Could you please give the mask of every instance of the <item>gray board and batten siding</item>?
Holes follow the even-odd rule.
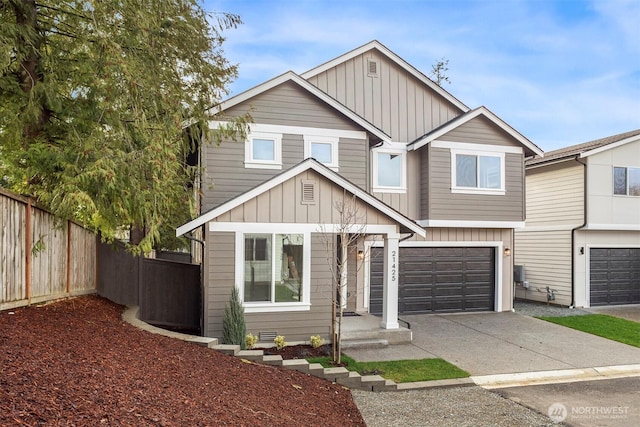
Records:
[[[362,131],[362,129],[293,83],[287,82],[227,110],[225,114],[230,117],[242,115],[249,111],[255,123],[264,124],[353,131]],[[210,145],[203,146],[205,171],[203,184],[205,191],[203,211],[207,211],[264,182],[281,172],[281,170],[265,169],[247,169],[244,164],[245,156],[245,142],[224,141],[220,146]],[[367,185],[368,139],[339,138],[339,174],[365,190]],[[283,134],[282,143],[282,170],[286,170],[304,160],[304,147],[303,134]]]
[[[226,212],[213,219],[213,222],[275,223],[322,224],[339,224],[339,214],[335,208],[335,204],[348,199],[352,196],[337,185],[311,170],[306,170]],[[359,200],[356,204],[357,208],[358,223],[386,225],[395,224],[395,222],[366,203]],[[303,195],[302,182],[315,182],[315,204],[303,203]]]
[[[410,142],[424,135],[439,126],[462,114],[461,110],[453,105],[397,64],[375,49],[371,50],[347,60],[329,69],[307,79],[311,83],[392,137],[394,142]],[[377,73],[371,74],[369,69],[371,61],[376,63]]]

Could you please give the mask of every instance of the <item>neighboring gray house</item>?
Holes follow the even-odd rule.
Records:
[[[348,257],[346,310],[381,315],[381,328],[397,329],[399,314],[469,311],[507,311],[513,307],[512,256],[514,228],[525,225],[524,160],[543,151],[483,106],[472,110],[375,40],[303,74],[286,73],[223,102],[221,107],[228,118],[250,111],[254,121],[245,143],[224,142],[221,146],[203,145],[201,157],[207,173],[203,180],[203,214],[177,230],[178,236],[203,227],[206,244],[204,263],[205,309],[205,336],[221,335],[223,310],[234,286],[238,287],[244,303],[248,330],[265,338],[277,333],[291,340],[307,340],[311,334],[329,335],[334,254],[327,263],[326,236],[340,224],[336,203],[356,196],[358,215],[352,230],[365,233]],[[331,236],[331,251],[336,250],[335,236]]]
[[[527,213],[526,227],[516,231],[515,262],[524,266],[525,281],[516,285],[516,297],[544,301],[553,293],[554,303],[567,306],[586,307],[601,305],[640,304],[640,129],[549,152],[542,158],[533,158],[526,161]]]

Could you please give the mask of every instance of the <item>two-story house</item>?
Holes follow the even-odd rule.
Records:
[[[516,231],[515,263],[524,267],[524,276],[516,288],[516,298],[546,301],[549,297],[553,303],[567,306],[586,307],[601,305],[632,304],[640,303],[640,129],[628,132],[549,152],[542,158],[533,158],[526,161],[527,214],[526,227]]]
[[[350,231],[362,237],[350,248],[343,280],[346,310],[381,315],[381,328],[398,329],[398,317],[404,314],[465,311],[510,311],[513,298],[513,229],[524,225],[524,160],[543,151],[485,107],[471,109],[377,41],[373,41],[300,75],[290,71],[223,102],[221,107],[227,117],[250,113],[254,121],[245,142],[202,146],[201,158],[205,167],[203,214],[176,230],[178,235],[202,228],[206,243],[204,263],[204,335],[220,336],[224,307],[235,285],[243,301],[248,330],[265,338],[277,333],[291,340],[307,340],[311,334],[329,335],[334,274],[341,246],[332,233],[345,226],[340,205],[347,200],[356,213],[347,224]]]

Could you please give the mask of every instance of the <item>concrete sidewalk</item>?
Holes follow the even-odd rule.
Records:
[[[427,358],[440,357],[467,371],[474,377],[485,377],[485,383],[504,383],[510,380],[528,382],[548,380],[592,377],[613,372],[615,376],[640,375],[640,348],[634,347],[516,313],[493,313],[426,315],[403,316],[411,325],[413,340],[411,344],[391,346],[380,349],[351,349],[344,351],[358,361],[372,361]],[[591,369],[602,367],[616,367],[609,369]]]

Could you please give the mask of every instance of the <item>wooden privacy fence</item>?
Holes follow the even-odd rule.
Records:
[[[0,309],[8,309],[70,296],[96,292],[96,248],[97,238],[93,233],[70,221],[61,221],[48,212],[32,205],[31,200],[0,188]]]
[[[151,324],[191,330],[201,330],[201,303],[200,265],[160,259],[151,259],[133,255],[125,251],[121,245],[109,245],[98,242],[98,290],[99,294],[119,304],[140,306],[139,319]]]

